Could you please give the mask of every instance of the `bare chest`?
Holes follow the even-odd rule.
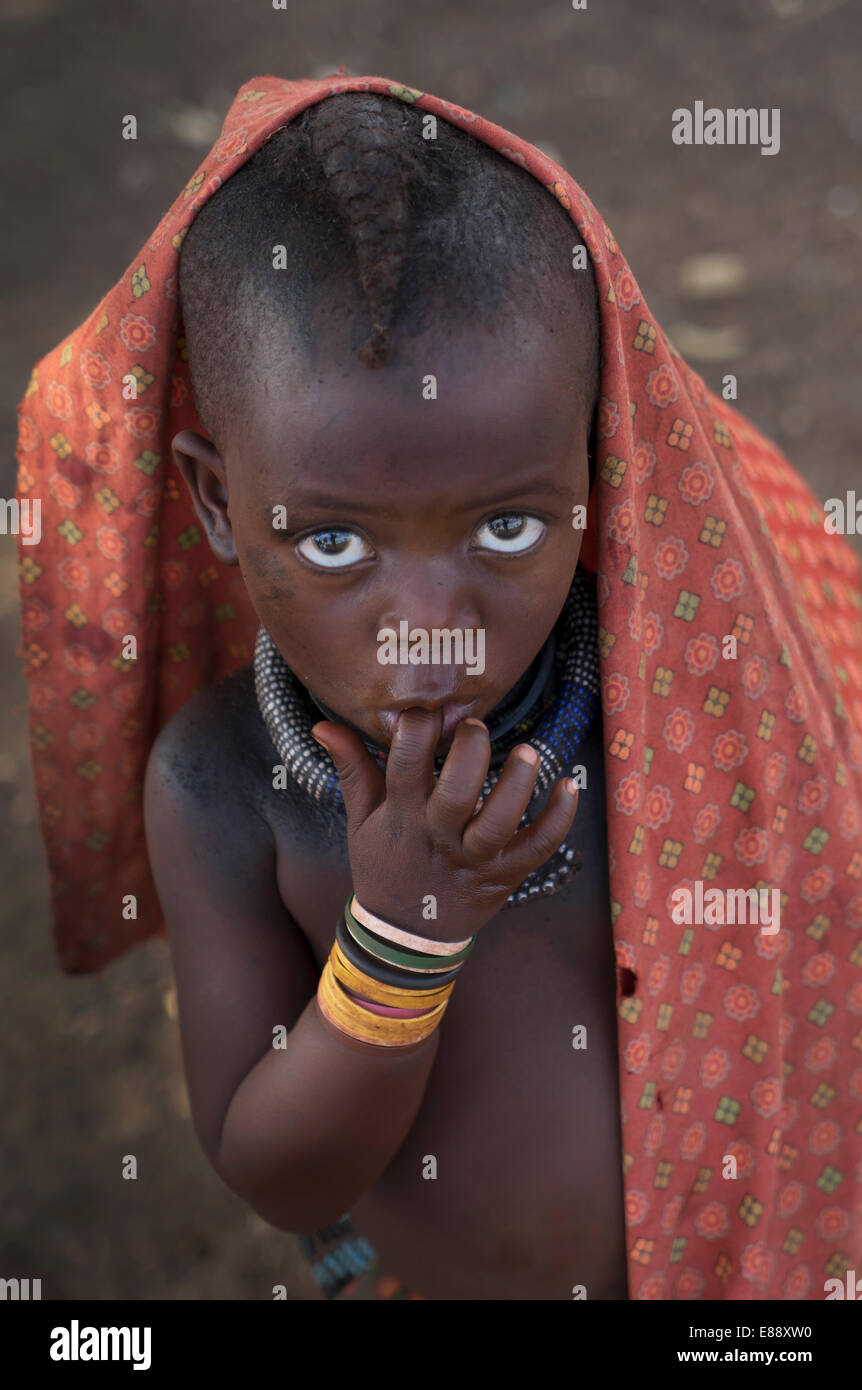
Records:
[[[484,927],[454,990],[441,1027],[440,1045],[415,1124],[387,1170],[350,1213],[355,1226],[376,1248],[385,1267],[430,1298],[571,1298],[574,1285],[584,1284],[589,1298],[626,1298],[616,1023],[616,980],[607,878],[607,848],[599,733],[583,756],[589,775],[570,842],[582,856],[580,875],[553,896],[503,911]],[[336,836],[303,852],[289,836],[279,846],[279,882],[283,896],[322,970],[351,884],[346,838]]]

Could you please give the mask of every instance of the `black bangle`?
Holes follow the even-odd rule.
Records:
[[[379,983],[397,988],[423,992],[443,986],[456,979],[460,972],[460,966],[448,972],[422,975],[387,964],[372,956],[356,942],[347,929],[342,915],[338,920],[336,928],[336,940],[342,954],[348,962]]]

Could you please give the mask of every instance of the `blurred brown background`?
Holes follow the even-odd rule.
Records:
[[[120,276],[211,145],[238,86],[255,76],[315,77],[336,71],[383,75],[465,105],[543,147],[572,173],[607,219],[652,310],[679,350],[715,390],[728,370],[740,378],[739,408],[778,442],[822,499],[862,487],[858,440],[862,436],[860,251],[862,247],[862,10],[854,0],[594,0],[581,12],[567,0],[438,0],[425,8],[393,0],[296,0],[276,11],[269,0],[147,0],[130,7],[111,0],[0,0],[6,223],[2,384],[2,496],[14,493],[15,410],[33,364],[79,323]],[[0,536],[1,709],[0,787],[6,832],[2,840],[2,1053],[0,1057],[0,1276],[41,1277],[44,1298],[271,1299],[272,1284],[284,1282],[295,1299],[319,1296],[293,1238],[269,1228],[226,1190],[207,1166],[191,1127],[177,1047],[169,959],[163,944],[142,947],[98,977],[63,977],[54,961],[26,738],[25,687],[19,668],[15,536]],[[718,107],[780,108],[781,152],[766,157],[755,147],[678,147],[671,142],[672,110],[700,101]],[[123,1153],[138,1155],[138,1182],[119,1178]],[[121,119],[130,112],[138,118],[138,142],[121,139]]]

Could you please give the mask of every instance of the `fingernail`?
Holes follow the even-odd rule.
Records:
[[[461,721],[462,723],[477,726],[481,728],[485,727],[484,722],[474,717],[467,717]]]
[[[517,754],[519,759],[530,765],[535,766],[539,760],[539,756],[535,749],[528,745],[523,745],[518,747]]]
[[[565,789],[570,795],[575,796],[578,794],[578,787],[573,778],[567,778],[564,783]]]

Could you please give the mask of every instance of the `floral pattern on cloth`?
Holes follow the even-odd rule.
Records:
[[[570,215],[590,253],[600,299],[602,364],[595,481],[581,558],[597,573],[612,920],[618,971],[619,1070],[630,1297],[636,1299],[819,1299],[826,1279],[862,1266],[862,591],[859,562],[844,537],[825,533],[822,506],[775,445],[691,370],[655,320],[610,229],[573,177],[533,145],[460,106],[381,77],[353,77],[342,71],[318,80],[253,79],[240,88],[214,146],[126,271],[84,323],[37,363],[19,409],[18,497],[43,503],[43,537],[37,546],[19,541],[22,630],[33,768],[49,869],[56,950],[65,972],[94,972],[164,927],[146,856],[141,801],[146,760],[157,733],[194,692],[251,660],[258,622],[238,571],[215,562],[172,459],[169,441],[183,427],[205,434],[196,415],[176,294],[179,247],[197,211],[275,130],[330,94],[358,90],[391,95],[461,128],[534,174]],[[725,890],[780,889],[781,931],[767,936],[750,925],[676,925],[671,913],[674,890],[699,883]],[[123,655],[128,634],[137,636],[137,659]],[[122,912],[128,894],[138,899],[135,920]],[[723,655],[727,636],[736,638],[736,659]]]

